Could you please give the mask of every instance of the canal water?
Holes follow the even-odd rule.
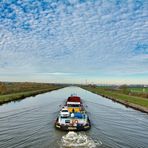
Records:
[[[13,102],[0,106],[0,148],[29,148],[27,147],[36,148],[65,148],[67,147],[94,148],[148,148],[148,114],[137,111],[119,104],[95,94],[80,88],[72,86],[73,87],[68,87],[58,90],[28,98],[20,101]],[[71,133],[59,131],[54,128],[54,123],[60,109],[64,103],[68,96],[72,94],[76,94],[82,98],[85,107],[88,112],[92,124],[92,128],[88,131],[85,132]]]

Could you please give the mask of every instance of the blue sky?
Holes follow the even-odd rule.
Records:
[[[113,83],[119,84],[123,83],[142,84],[148,84],[148,0],[22,0],[0,0],[0,81],[25,81],[48,82],[83,83],[87,82],[108,84]]]

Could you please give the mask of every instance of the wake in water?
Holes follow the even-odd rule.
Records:
[[[83,134],[81,133],[77,134],[76,132],[70,131],[69,133],[62,137],[60,144],[60,148],[95,148],[101,145],[102,145],[101,141],[95,141],[93,140],[83,133]]]

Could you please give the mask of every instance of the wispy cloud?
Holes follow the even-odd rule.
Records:
[[[11,81],[11,74],[19,74],[28,73],[32,78],[36,72],[40,75],[37,79],[40,77],[45,77],[45,74],[49,75],[46,78],[50,80],[51,75],[58,78],[59,74],[66,77],[75,73],[80,76],[79,80],[85,75],[90,79],[98,76],[98,79],[104,76],[109,79],[115,76],[126,76],[132,79],[131,75],[137,75],[138,79],[141,74],[141,79],[143,79],[143,74],[148,74],[148,9],[147,0],[126,1],[114,0],[115,1],[95,0],[91,1],[85,0],[83,1],[79,0],[49,1],[45,0],[41,1],[37,0],[26,1],[28,0],[8,1],[2,0],[0,3],[0,67],[1,79],[7,79],[1,76],[9,74],[9,78]],[[18,78],[13,76],[13,80]],[[19,79],[25,79],[23,76]]]

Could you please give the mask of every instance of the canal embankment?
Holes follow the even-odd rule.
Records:
[[[82,88],[92,92],[106,98],[111,100],[115,102],[117,102],[126,106],[126,107],[130,107],[134,109],[138,110],[142,112],[148,113],[148,99],[146,98],[139,97],[135,96],[125,95],[127,94],[118,93],[114,91],[111,91],[102,87],[98,87],[86,86],[82,86]]]
[[[28,83],[30,82],[24,83],[15,83],[11,82],[9,83],[1,83],[0,92],[0,105],[13,101],[21,100],[26,98],[27,97],[36,96],[36,95],[48,92],[59,89],[65,87],[61,85],[46,84],[42,83]]]

